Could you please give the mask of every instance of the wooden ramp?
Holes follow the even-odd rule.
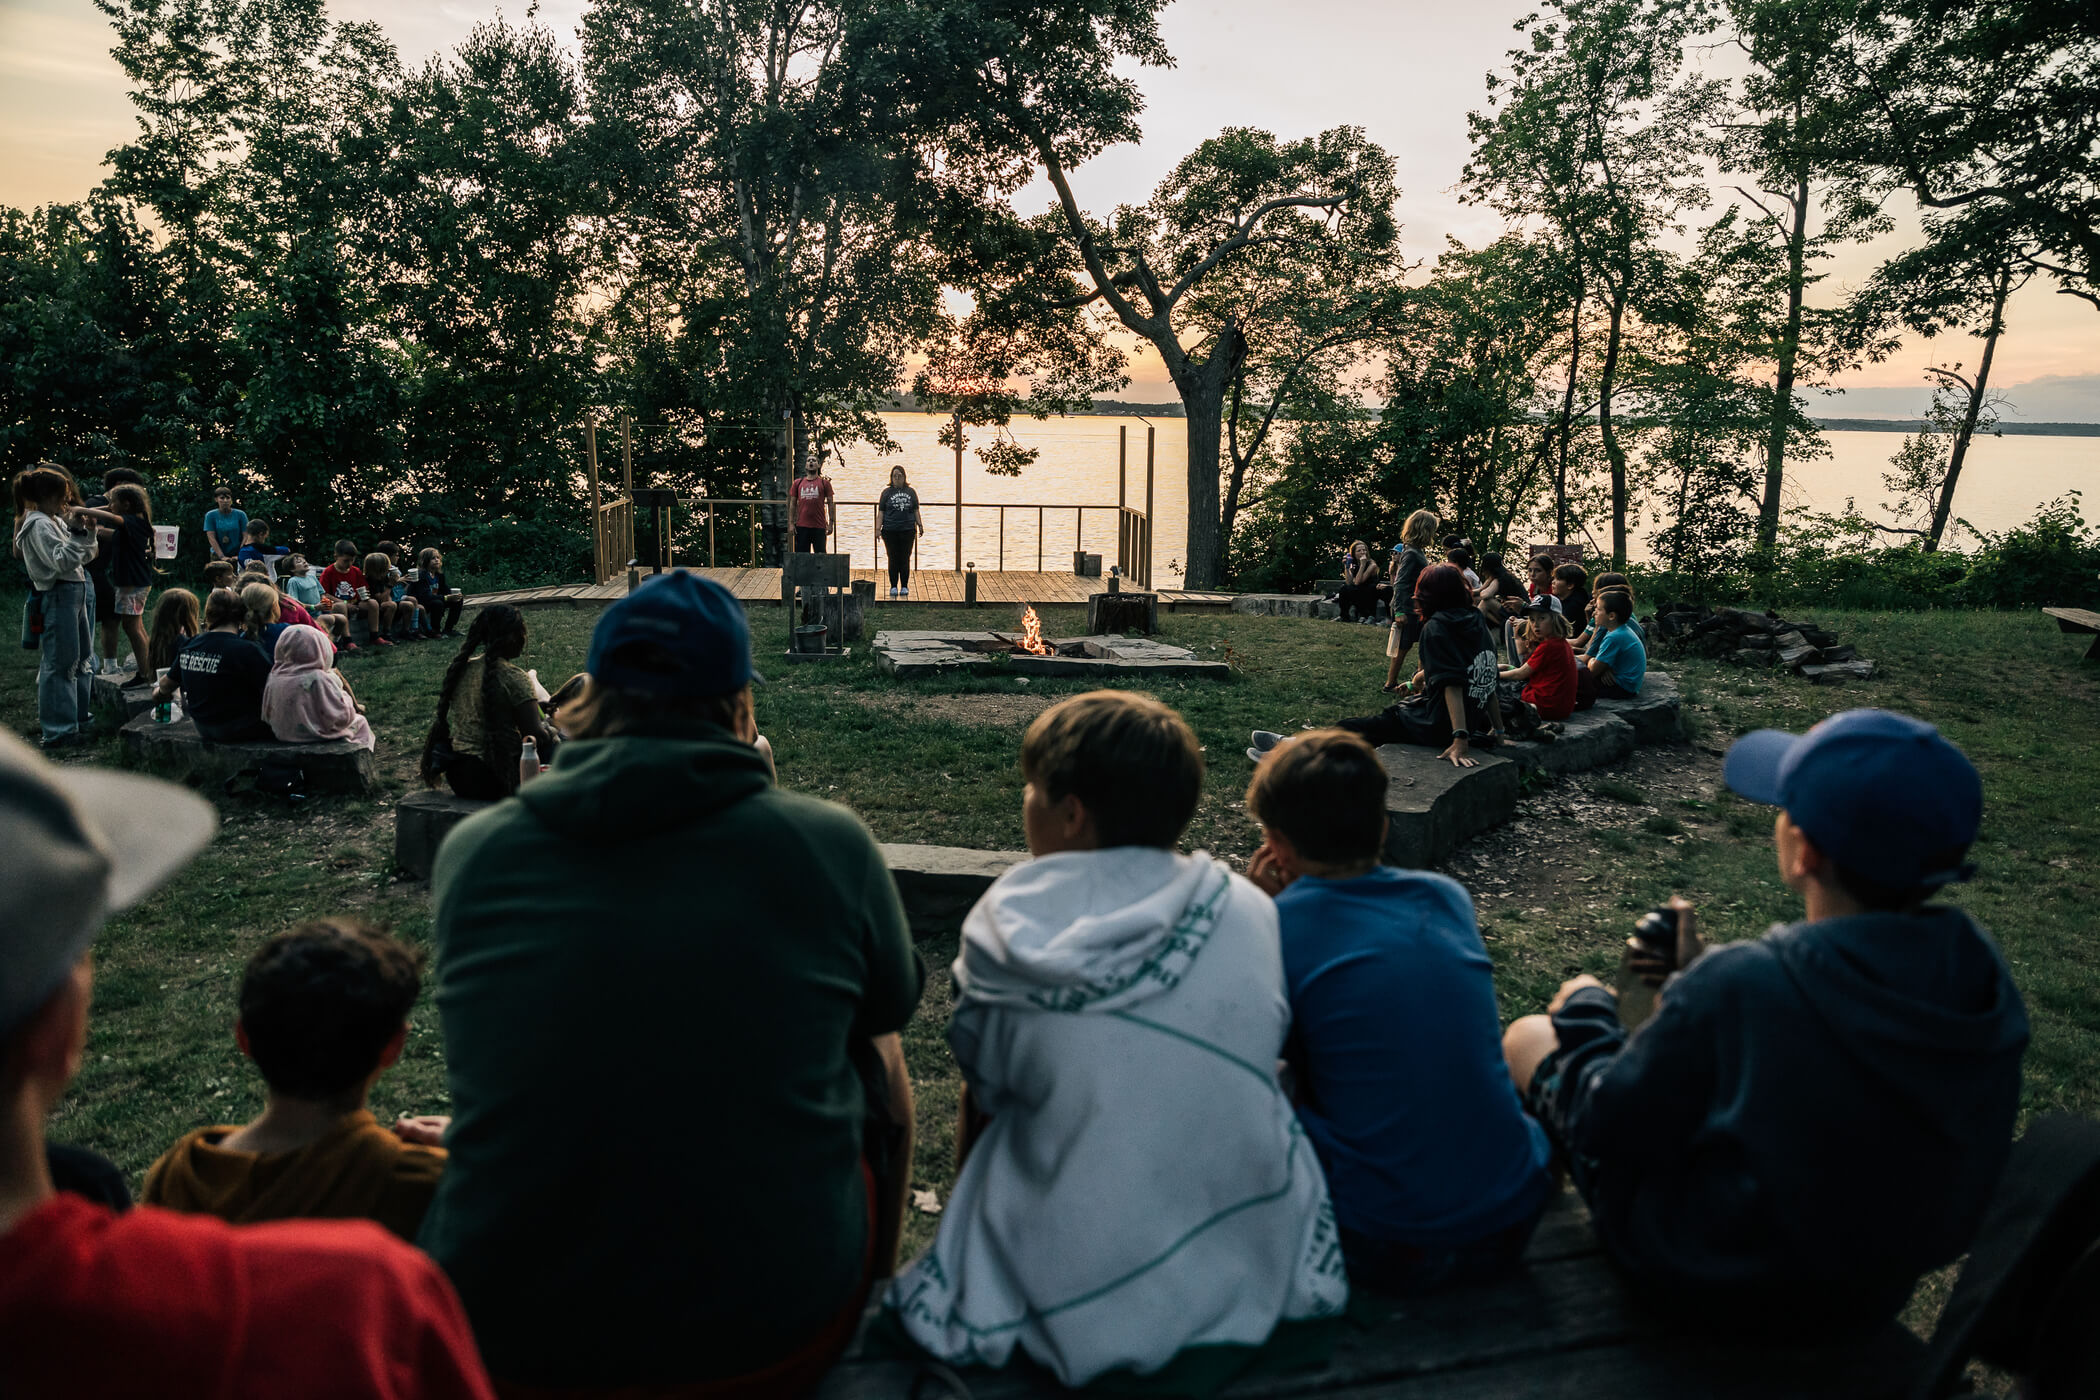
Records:
[[[1733,1343],[1671,1331],[1629,1301],[1624,1284],[1601,1256],[1579,1198],[1565,1190],[1549,1207],[1520,1269],[1501,1282],[1405,1300],[1362,1299],[1352,1307],[1347,1332],[1324,1367],[1308,1372],[1246,1376],[1221,1390],[1218,1400],[1415,1400],[1497,1400],[1549,1396],[1559,1400],[1800,1400],[1809,1397],[1849,1400],[1904,1396],[1925,1349],[1916,1337],[1893,1322],[1864,1339],[1833,1346],[1801,1346],[1777,1336]],[[911,1400],[954,1393],[917,1361],[894,1359],[862,1341],[826,1378],[813,1400]],[[973,1400],[1047,1400],[1071,1396],[1042,1371],[1024,1363],[996,1371],[965,1369],[958,1373]]]
[[[1055,572],[979,571],[977,575],[979,604],[1016,605],[1027,603],[1083,606],[1091,595],[1105,589],[1105,580]],[[599,607],[627,593],[625,579],[605,584],[566,584],[474,594],[465,602],[469,608],[505,602],[518,607]],[[917,570],[912,574],[910,599],[887,598],[887,575],[881,570],[855,569],[852,577],[875,584],[877,605],[963,606],[966,575],[955,570]],[[778,568],[715,568],[684,570],[714,580],[743,602],[779,605],[781,590]],[[1170,610],[1229,609],[1234,594],[1160,589],[1161,603]]]

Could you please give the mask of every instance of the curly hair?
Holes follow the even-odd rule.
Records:
[[[280,1094],[306,1100],[331,1101],[356,1090],[377,1070],[388,1043],[400,1031],[421,990],[422,954],[361,919],[334,918],[308,921],[269,939],[249,960],[240,986],[238,1012],[250,1055],[268,1086]]]

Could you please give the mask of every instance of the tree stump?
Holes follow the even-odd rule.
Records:
[[[1134,631],[1147,635],[1157,632],[1158,594],[1149,592],[1105,592],[1091,595],[1088,602],[1086,631],[1090,635],[1114,635]]]

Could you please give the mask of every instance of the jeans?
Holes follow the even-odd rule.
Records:
[[[75,735],[89,719],[92,699],[92,600],[91,585],[84,581],[60,581],[40,594],[43,623],[37,690],[41,738],[48,743]]]
[[[823,526],[813,527],[795,526],[794,549],[796,553],[824,553],[827,533]]]
[[[1351,1286],[1389,1295],[1415,1296],[1446,1288],[1490,1281],[1518,1266],[1543,1213],[1543,1203],[1522,1221],[1487,1238],[1457,1246],[1426,1248],[1376,1240],[1343,1227],[1338,1232]]]

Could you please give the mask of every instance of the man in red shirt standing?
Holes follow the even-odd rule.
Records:
[[[835,503],[832,484],[821,474],[823,453],[821,449],[806,463],[804,476],[796,481],[791,488],[796,552],[825,553],[827,536],[836,532]]]
[[[328,1397],[332,1400],[493,1400],[458,1297],[434,1262],[368,1221],[290,1221],[237,1228],[213,1218],[140,1207],[126,1214],[55,1189],[47,1163],[44,1124],[79,1067],[85,1043],[91,979],[89,945],[105,918],[151,893],[209,841],[217,820],[210,803],[167,783],[92,767],[52,767],[10,734],[0,733],[0,1395],[32,1400],[48,1397]]]

